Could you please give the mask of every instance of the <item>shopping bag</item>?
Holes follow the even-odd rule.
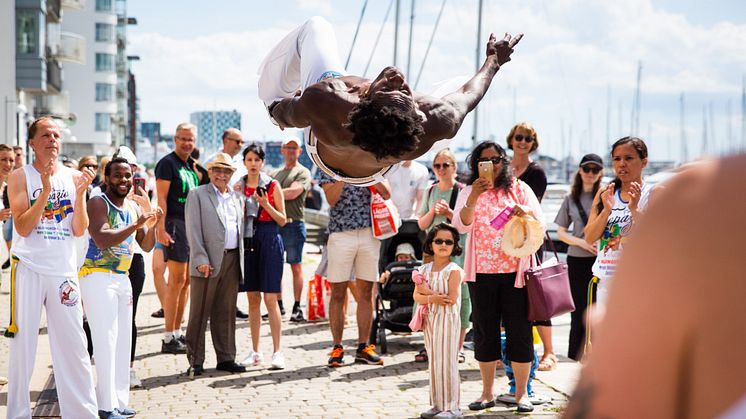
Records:
[[[391,200],[385,200],[377,191],[374,187],[369,187],[371,194],[371,221],[374,238],[382,240],[392,237],[397,234],[402,222],[397,209]]]

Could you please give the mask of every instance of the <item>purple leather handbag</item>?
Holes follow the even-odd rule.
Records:
[[[559,262],[557,257],[558,263],[547,267],[532,266],[524,272],[525,282],[528,294],[528,320],[533,321],[544,321],[556,316],[574,311],[575,307],[570,288],[567,264]],[[556,258],[557,253],[554,245],[547,233],[547,238]]]

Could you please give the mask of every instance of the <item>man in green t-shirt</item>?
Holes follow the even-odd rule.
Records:
[[[282,143],[281,153],[284,159],[285,166],[272,173],[272,177],[278,181],[283,189],[287,218],[287,222],[280,230],[286,254],[286,262],[290,264],[293,277],[294,303],[290,322],[301,322],[305,320],[300,307],[300,303],[303,286],[302,259],[303,247],[306,240],[306,230],[304,220],[304,211],[306,194],[311,188],[311,172],[299,163],[299,158],[302,152],[301,142],[298,138],[288,137]]]

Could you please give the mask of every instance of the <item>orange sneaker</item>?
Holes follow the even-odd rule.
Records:
[[[343,346],[339,345],[335,345],[332,350],[330,356],[328,360],[328,367],[340,367],[344,365],[344,350]]]
[[[375,352],[375,345],[371,344],[366,346],[362,344],[358,348],[356,353],[355,362],[359,362],[368,364],[373,365],[383,365],[384,363],[383,359]]]

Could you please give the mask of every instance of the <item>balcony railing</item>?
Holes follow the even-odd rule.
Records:
[[[81,64],[85,64],[85,38],[80,35],[67,32],[60,32],[60,42],[57,48],[52,48],[52,56],[61,61]]]
[[[61,0],[61,7],[64,9],[72,9],[81,10],[85,8],[86,0]]]
[[[56,94],[61,92],[63,87],[62,84],[62,67],[57,61],[53,60],[49,60],[47,63],[47,92],[50,94]]]

